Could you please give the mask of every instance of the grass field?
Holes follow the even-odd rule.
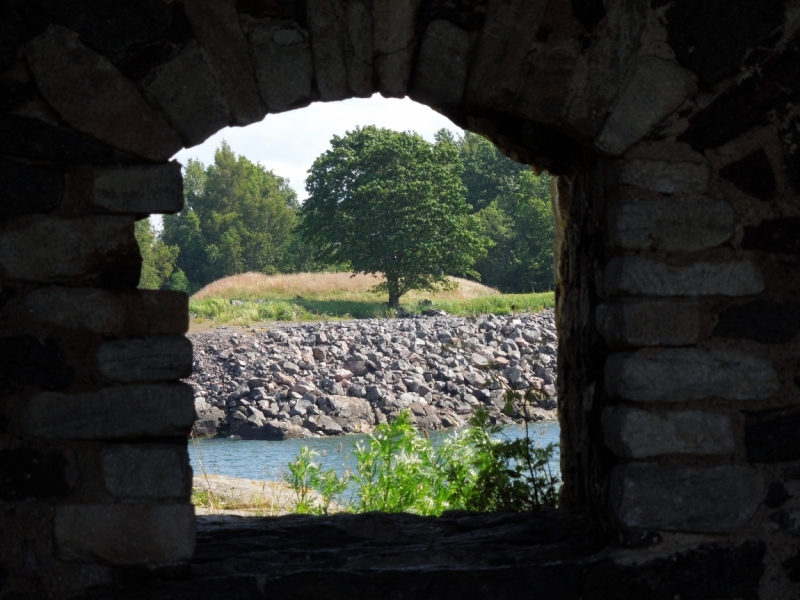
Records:
[[[369,289],[381,281],[376,277],[361,275],[353,277],[348,273],[309,273],[271,276],[255,273],[247,273],[222,279],[203,288],[190,298],[190,308],[193,324],[214,323],[253,325],[263,321],[303,321],[327,319],[366,318],[394,316],[394,312],[386,307],[386,295],[370,293]],[[496,290],[464,279],[455,279],[456,288],[433,293],[413,291],[403,296],[400,306],[408,312],[418,313],[427,308],[438,308],[455,315],[466,316],[481,314],[508,314],[516,312],[537,311],[554,306],[554,292],[527,294],[501,294]],[[420,302],[430,300],[430,305]]]

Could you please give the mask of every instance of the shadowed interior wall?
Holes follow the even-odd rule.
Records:
[[[123,579],[133,569],[172,569],[190,561],[196,544],[186,437],[195,418],[191,388],[178,381],[192,369],[187,300],[181,293],[137,290],[141,260],[134,236],[135,219],[181,210],[181,168],[168,157],[229,125],[246,125],[274,113],[349,97],[410,96],[493,141],[510,157],[559,176],[556,209],[561,226],[558,262],[559,391],[565,509],[582,513],[615,538],[606,555],[613,569],[658,557],[668,578],[670,559],[702,552],[746,576],[725,588],[731,597],[788,598],[798,595],[800,499],[800,339],[800,108],[800,6],[796,0],[734,0],[727,2],[620,0],[142,0],[132,3],[97,0],[3,0],[0,11],[0,593],[69,593]]]

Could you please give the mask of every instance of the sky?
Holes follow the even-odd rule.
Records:
[[[461,129],[444,117],[427,107],[407,99],[386,99],[377,94],[367,99],[353,99],[337,102],[315,103],[305,108],[268,116],[263,121],[244,127],[225,128],[200,145],[179,151],[173,158],[185,165],[189,158],[197,158],[206,165],[213,162],[213,155],[223,139],[227,141],[234,152],[262,165],[288,180],[301,201],[308,196],[303,187],[307,172],[316,158],[330,147],[329,143],[333,135],[342,135],[358,126],[373,125],[400,131],[413,130],[431,142],[436,131],[446,128],[456,133],[462,133]]]

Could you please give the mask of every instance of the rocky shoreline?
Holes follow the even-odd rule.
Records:
[[[421,429],[457,428],[465,425],[477,407],[486,407],[495,422],[502,424],[532,420],[556,420],[556,371],[557,341],[552,308],[540,313],[462,318],[429,310],[428,315],[409,318],[275,324],[267,331],[223,327],[213,330],[189,334],[195,352],[194,373],[187,381],[193,386],[198,417],[193,433],[200,438],[235,436],[245,439],[272,440],[369,432],[377,424],[393,418],[403,408],[410,409]],[[505,389],[536,389],[537,400],[531,405],[506,406]]]

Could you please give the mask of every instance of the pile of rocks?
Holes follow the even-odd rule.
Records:
[[[194,432],[200,437],[232,435],[247,439],[276,439],[368,432],[377,424],[394,418],[403,407],[411,410],[420,429],[463,427],[477,407],[486,407],[495,422],[503,424],[524,420],[555,420],[556,372],[557,340],[552,309],[536,314],[459,318],[446,315],[399,319],[377,319],[299,324],[276,324],[268,333],[224,328],[189,335],[195,350],[194,372],[189,381],[194,387],[198,416]],[[507,387],[536,390],[536,403],[507,405],[505,394]]]

